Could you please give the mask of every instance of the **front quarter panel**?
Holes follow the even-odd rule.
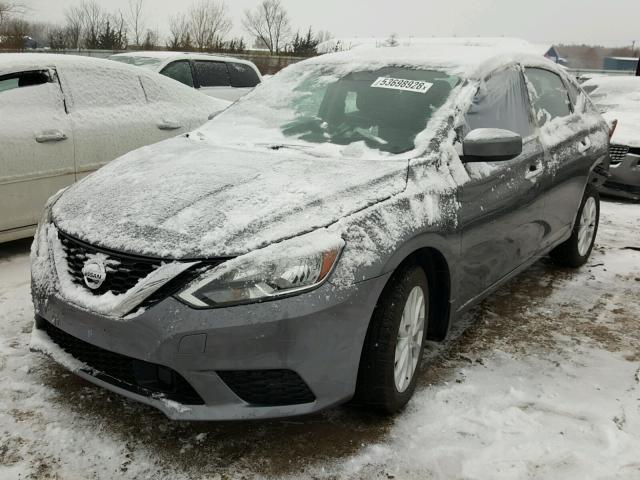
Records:
[[[441,253],[449,264],[453,263],[459,251],[459,236],[456,229],[458,205],[457,200],[457,185],[448,163],[444,166],[421,160],[412,163],[409,167],[407,189],[403,192],[340,221],[334,228],[340,229],[346,244],[344,251],[331,280],[336,285],[347,285],[383,275],[393,271],[412,253],[424,248],[434,248]]]

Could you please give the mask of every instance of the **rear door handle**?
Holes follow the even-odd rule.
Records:
[[[157,127],[161,130],[174,130],[182,128],[182,126],[179,122],[171,120],[166,120],[164,119],[159,122],[158,121]]]
[[[536,177],[542,174],[543,172],[543,167],[542,162],[539,161],[534,164],[530,164],[526,173],[525,174],[525,178],[527,179],[531,179]]]
[[[586,137],[578,143],[578,150],[582,153],[583,153],[590,149],[592,145],[589,137]]]
[[[57,130],[46,130],[48,131],[43,131],[37,134],[35,137],[36,142],[40,143],[57,142],[66,140],[68,138],[64,132]]]

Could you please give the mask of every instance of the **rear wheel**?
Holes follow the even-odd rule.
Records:
[[[422,269],[416,266],[403,267],[394,274],[384,290],[372,317],[363,348],[360,365],[355,399],[356,403],[372,407],[386,413],[393,413],[405,406],[414,392],[419,371],[428,321],[429,302],[427,277]]]
[[[557,247],[550,253],[553,260],[559,265],[576,268],[585,264],[589,257],[594,245],[599,223],[600,204],[598,190],[589,183],[586,190],[578,212],[577,218],[570,238],[562,244]]]

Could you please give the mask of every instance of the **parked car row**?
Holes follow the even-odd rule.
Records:
[[[155,407],[173,419],[253,419],[306,414],[351,400],[385,412],[399,411],[415,391],[425,339],[443,340],[453,323],[471,307],[547,253],[563,266],[579,267],[589,259],[598,228],[600,172],[608,166],[609,128],[575,81],[554,64],[542,58],[486,47],[434,46],[363,49],[321,56],[292,65],[230,106],[198,130],[129,153],[48,200],[32,249],[32,288],[36,318],[31,348],[47,353],[89,381]],[[141,91],[140,104],[150,101],[145,82],[158,79],[121,66],[114,78],[133,76],[142,85],[113,90],[108,84],[89,85],[82,75],[73,75],[81,93],[103,89],[116,99]],[[59,99],[57,119],[73,118],[76,98],[61,63],[46,83]],[[74,156],[81,163],[124,133],[98,135]],[[188,65],[195,85],[201,83],[196,59]],[[144,115],[157,123],[154,108]]]
[[[227,100],[234,101],[247,93],[262,81],[262,77],[258,69],[252,62],[234,58],[204,54],[151,51],[153,52],[134,52],[112,55],[109,59],[120,62],[139,66],[162,74],[210,96]]]
[[[227,107],[230,102],[205,96],[170,79],[145,70],[109,61],[73,56],[46,54],[1,54],[0,59],[0,114],[4,121],[0,132],[0,242],[32,236],[46,200],[60,189],[68,186],[116,158],[130,151],[194,129],[206,122],[212,115]]]

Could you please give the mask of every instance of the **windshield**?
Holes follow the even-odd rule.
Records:
[[[386,155],[403,153],[415,149],[415,137],[425,129],[432,116],[445,102],[460,79],[442,72],[401,67],[387,67],[371,70],[344,72],[344,66],[334,67],[326,65],[303,68],[291,67],[274,77],[210,122],[201,130],[209,137],[222,141],[232,139],[249,143],[269,143],[274,148],[292,146],[312,148],[316,146],[358,146],[362,150],[370,149]],[[234,130],[226,131],[232,125]]]
[[[133,56],[124,56],[118,55],[109,57],[110,60],[142,67],[153,68],[158,66],[162,63],[161,59],[151,57]]]
[[[621,78],[608,78],[594,79],[590,81],[583,86],[601,113],[605,113],[610,110],[623,111],[640,111],[640,77],[623,77]]]

